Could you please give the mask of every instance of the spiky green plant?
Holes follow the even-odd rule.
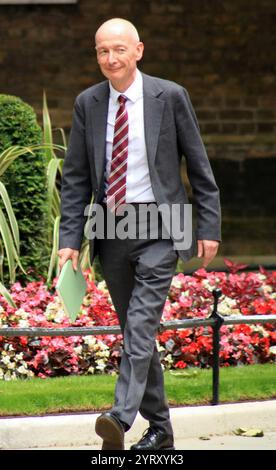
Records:
[[[52,277],[58,275],[58,258],[57,254],[59,241],[59,227],[61,214],[60,211],[60,194],[56,182],[61,181],[62,175],[63,159],[58,157],[55,152],[55,147],[53,143],[53,133],[50,115],[47,104],[46,95],[44,91],[43,96],[43,142],[48,145],[47,156],[48,161],[47,174],[48,212],[49,210],[50,230],[49,235],[52,248],[48,270],[47,283],[50,283]],[[88,240],[84,240],[81,248],[80,257],[80,262],[82,269],[91,268],[89,256],[89,244]],[[63,144],[63,149],[67,149],[65,134],[63,129],[57,129],[61,133]]]

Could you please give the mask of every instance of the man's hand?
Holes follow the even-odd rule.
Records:
[[[63,266],[68,259],[72,259],[72,265],[74,270],[77,271],[78,262],[79,252],[80,251],[69,248],[63,248],[65,249],[61,249],[58,251],[59,261],[59,272],[60,272]]]
[[[202,268],[206,268],[208,265],[216,255],[219,246],[219,242],[215,240],[198,240],[198,257],[203,257],[203,259]]]

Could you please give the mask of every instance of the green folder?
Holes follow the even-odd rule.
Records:
[[[77,272],[73,268],[71,260],[67,260],[63,266],[56,285],[56,290],[60,299],[61,299],[64,309],[66,313],[69,317],[72,322],[74,322],[79,312],[86,292],[87,286],[86,282],[81,269],[79,265]]]

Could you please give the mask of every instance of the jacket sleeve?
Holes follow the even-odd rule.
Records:
[[[221,241],[221,212],[219,192],[204,145],[201,138],[199,126],[197,120],[188,92],[183,88],[179,88],[176,107],[176,119],[178,142],[180,149],[186,160],[187,170],[187,174],[193,190],[193,197],[197,210],[197,221],[196,238]]]
[[[90,173],[90,168],[87,153],[85,138],[85,122],[82,110],[77,98],[74,104],[72,124],[67,152],[63,166],[61,190],[61,215],[59,235],[59,249],[64,248],[70,248],[80,250],[86,218],[84,215],[84,208],[91,202],[92,188]]]

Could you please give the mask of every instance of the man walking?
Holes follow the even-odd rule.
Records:
[[[76,269],[83,235],[85,221],[84,210],[94,194],[94,202],[100,204],[106,216],[109,212],[114,214],[116,226],[120,223],[122,216],[121,208],[132,206],[137,214],[147,210],[148,206],[157,207],[157,213],[163,204],[170,208],[175,204],[182,208],[189,203],[180,173],[181,157],[185,156],[188,174],[197,210],[197,229],[190,246],[178,244],[174,236],[162,237],[163,215],[158,215],[157,237],[153,240],[147,230],[143,237],[129,238],[120,237],[97,239],[90,242],[90,252],[91,262],[98,253],[106,282],[118,316],[124,339],[124,346],[115,393],[115,402],[110,412],[103,413],[96,421],[96,432],[103,440],[102,450],[124,449],[124,434],[132,425],[138,411],[149,421],[149,428],[138,443],[131,447],[136,450],[174,449],[174,441],[168,406],[164,391],[163,375],[155,340],[163,308],[179,255],[185,262],[196,254],[203,259],[202,267],[206,267],[216,254],[220,239],[220,213],[219,192],[201,138],[195,114],[187,91],[178,84],[141,73],[136,64],[143,57],[144,46],[135,27],[126,20],[115,18],[101,25],[95,36],[97,60],[106,81],[88,88],[77,97],[74,105],[73,120],[68,149],[63,168],[59,254],[61,268],[67,259],[71,259]],[[137,220],[132,223],[138,228]]]

